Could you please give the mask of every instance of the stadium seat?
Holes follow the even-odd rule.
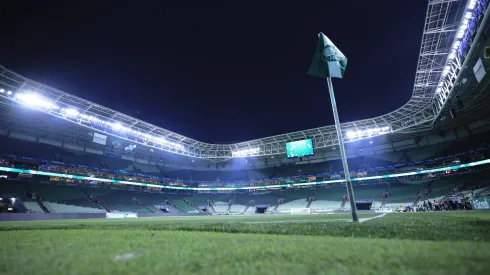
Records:
[[[45,201],[44,204],[51,214],[52,213],[106,213],[106,211],[102,209],[96,208],[77,206],[58,203]]]

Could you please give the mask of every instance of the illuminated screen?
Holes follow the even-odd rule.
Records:
[[[286,149],[287,157],[289,158],[300,157],[309,156],[314,154],[312,139],[304,139],[306,140],[295,141],[286,143]]]

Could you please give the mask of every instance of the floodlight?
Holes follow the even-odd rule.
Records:
[[[232,152],[232,156],[235,157],[243,157],[249,155],[254,155],[259,153],[260,152],[260,148],[248,148],[250,149],[245,149]]]
[[[348,131],[346,134],[348,138],[355,138],[356,137],[356,133],[352,131]]]
[[[113,129],[117,131],[121,130],[122,126],[120,123],[114,123],[112,127]]]
[[[6,91],[4,89],[0,89],[0,93],[4,93]]]
[[[79,115],[79,112],[75,109],[71,108],[69,109],[65,109],[66,114],[71,116],[75,116]]]
[[[8,91],[7,94],[10,95],[12,94],[12,91]]]

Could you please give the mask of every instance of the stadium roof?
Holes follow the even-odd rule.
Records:
[[[349,142],[390,133],[410,133],[430,129],[445,106],[466,61],[465,57],[475,36],[482,21],[488,18],[488,4],[478,0],[430,0],[428,4],[412,97],[406,104],[394,111],[381,116],[342,124],[345,142]],[[0,66],[0,87],[4,89],[0,96],[5,99],[28,105],[55,116],[101,133],[115,136],[133,142],[176,154],[197,158],[219,161],[237,157],[285,154],[285,142],[307,138],[312,138],[317,149],[336,145],[338,141],[335,126],[331,125],[231,144],[214,144],[202,142],[179,134],[143,121],[81,98],[26,78]]]

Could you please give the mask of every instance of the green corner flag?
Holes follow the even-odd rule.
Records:
[[[327,36],[320,32],[318,35],[318,39],[317,48],[311,65],[308,71],[308,74],[313,76],[325,78],[329,77],[336,78],[343,78],[344,73],[347,65],[347,59],[343,53],[331,42]]]

